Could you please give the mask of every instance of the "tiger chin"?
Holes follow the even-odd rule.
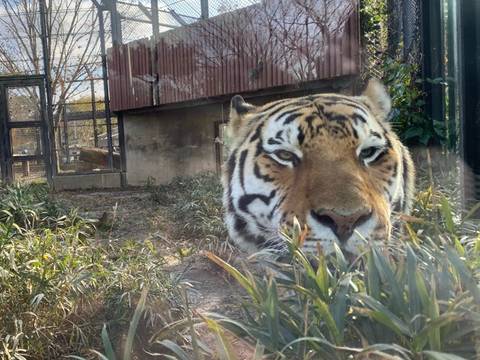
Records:
[[[392,229],[392,214],[396,212],[408,214],[412,205],[415,172],[410,153],[391,129],[387,119],[391,106],[391,100],[384,87],[378,80],[372,79],[360,97],[337,94],[319,94],[270,102],[262,106],[250,105],[238,94],[231,99],[230,119],[227,131],[231,144],[223,175],[225,219],[230,237],[238,247],[250,253],[266,249],[281,255],[287,251],[286,242],[280,234],[280,228],[291,226],[295,217],[307,227],[308,233],[302,249],[306,252],[317,252],[318,244],[325,255],[332,253],[337,245],[346,253],[357,255],[369,244],[382,244],[390,240]]]

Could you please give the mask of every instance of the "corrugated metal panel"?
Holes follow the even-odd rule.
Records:
[[[308,43],[299,45],[297,50],[298,56],[284,56],[282,46],[277,39],[271,40],[277,42],[266,49],[263,34],[243,32],[240,26],[232,26],[231,20],[219,17],[201,23],[203,33],[199,35],[195,25],[174,30],[158,40],[154,50],[157,54],[156,70],[152,69],[152,53],[149,40],[137,41],[109,49],[108,56],[109,79],[112,110],[117,111],[153,106],[153,86],[159,86],[159,105],[224,95],[254,91],[288,85],[294,85],[306,81],[329,79],[341,76],[358,74],[360,67],[360,42],[358,13],[356,9],[350,15],[341,29],[325,34],[323,50],[314,48]],[[157,85],[152,81],[158,78]]]
[[[153,106],[153,99],[152,88],[154,78],[151,65],[152,61],[150,45],[149,41],[145,40],[141,40],[108,49],[108,54],[109,84],[111,99],[111,109],[115,111]]]

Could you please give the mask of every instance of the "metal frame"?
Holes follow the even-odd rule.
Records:
[[[423,27],[422,35],[423,49],[423,77],[431,79],[442,78],[444,73],[444,65],[443,58],[444,50],[442,40],[442,5],[443,1],[438,0],[434,1],[422,1]],[[442,85],[424,81],[424,91],[426,95],[426,99],[425,109],[431,118],[439,121],[444,119],[444,98]]]
[[[476,0],[461,0],[459,7],[459,18],[461,23],[459,24],[460,50],[460,81],[459,86],[460,90],[461,132],[461,157],[464,162],[461,176],[463,193],[463,201],[465,206],[469,207],[477,203],[480,199],[480,125],[478,120],[480,115],[480,24],[478,20],[480,16],[480,3]],[[480,219],[480,209],[475,215]]]
[[[24,76],[0,76],[0,151],[1,153],[0,164],[2,171],[2,180],[8,182],[13,181],[13,171],[12,167],[14,162],[33,160],[43,160],[46,174],[47,181],[51,183],[53,174],[52,163],[52,128],[47,116],[47,110],[45,80],[43,76],[39,75],[26,75]],[[40,98],[40,114],[41,120],[37,121],[9,122],[8,95],[8,88],[23,87],[28,87],[30,86],[38,87]],[[16,128],[40,128],[43,153],[41,156],[35,155],[12,155],[12,146],[10,138],[10,130]]]

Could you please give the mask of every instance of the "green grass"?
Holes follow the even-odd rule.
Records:
[[[220,316],[211,316],[214,320],[239,336],[246,336],[253,344],[260,342],[273,359],[345,359],[349,357],[371,354],[399,359],[454,359],[451,354],[467,359],[477,359],[478,333],[480,326],[480,291],[472,270],[451,244],[440,246],[431,243],[414,246],[410,244],[390,250],[395,260],[385,257],[385,253],[374,248],[362,255],[363,267],[347,266],[340,252],[333,258],[316,257],[320,266],[316,269],[312,267],[304,254],[298,249],[294,239],[286,236],[291,245],[292,261],[288,265],[271,264],[275,276],[258,276],[248,272],[238,273],[214,255],[210,255],[213,260],[223,267],[247,290],[249,297],[244,306],[246,320],[230,319]]]
[[[127,332],[129,324],[142,290],[148,288],[148,296],[145,303],[142,320],[145,332],[174,319],[173,314],[181,311],[181,304],[177,304],[176,285],[162,270],[163,260],[152,243],[120,242],[112,240],[107,243],[98,243],[94,237],[95,227],[74,212],[65,212],[50,199],[46,188],[39,186],[12,186],[1,189],[0,213],[0,359],[54,359],[73,354],[93,358],[90,349],[103,349],[101,330],[110,332],[112,342],[118,346]]]

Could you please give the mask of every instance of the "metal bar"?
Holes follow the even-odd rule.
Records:
[[[68,126],[65,115],[66,115],[66,108],[64,104],[63,103],[62,114],[63,122],[64,142],[64,147],[67,160],[66,161],[67,164],[70,163],[69,145],[68,130]]]
[[[151,0],[151,13],[152,29],[152,33],[155,40],[158,38],[159,34],[159,25],[158,6],[158,0]]]
[[[0,75],[0,85],[3,84],[7,84],[10,86],[20,87],[23,86],[34,86],[39,84],[39,80],[43,82],[44,78],[44,75]]]
[[[39,86],[40,102],[40,110],[41,118],[45,120],[40,127],[43,146],[43,155],[44,163],[46,174],[48,180],[48,168],[52,167],[52,177],[57,175],[58,164],[55,149],[53,125],[46,117],[47,108],[45,110],[46,103],[46,99],[44,79],[42,79],[37,86]]]
[[[202,19],[206,19],[209,18],[209,7],[208,0],[200,0],[201,4],[201,17]]]
[[[77,102],[65,102],[64,104],[67,106],[72,105],[76,106],[81,105],[89,105],[93,102],[91,101],[81,101]],[[101,103],[103,102],[102,100],[98,100],[97,103]]]
[[[122,34],[121,17],[117,9],[117,0],[105,0],[103,1],[107,3],[110,13],[111,18],[111,22],[112,42],[114,46],[117,45],[122,44]]]
[[[150,46],[151,72],[152,77],[153,76],[154,80],[151,86],[152,101],[154,106],[159,104],[159,91],[158,84],[159,86],[158,65],[158,57],[157,44],[159,37],[160,30],[159,29],[158,3],[158,0],[151,0],[152,26],[152,40]]]
[[[98,148],[98,136],[97,121],[97,117],[96,102],[95,93],[94,82],[92,78],[90,81],[91,90],[92,110],[93,131],[94,133],[94,146]]]
[[[13,162],[29,161],[38,160],[42,160],[44,159],[43,155],[13,155],[12,158]]]
[[[103,15],[103,11],[100,9],[98,9],[99,26],[100,34],[100,42],[102,65],[102,70],[104,89],[105,113],[107,132],[108,158],[108,165],[111,170],[113,167],[113,148],[112,139],[111,122],[110,103],[108,81],[105,38],[105,29]],[[118,39],[115,40],[118,41]]]
[[[448,1],[448,8],[447,37],[448,35],[447,44],[448,58],[447,75],[448,83],[447,92],[448,90],[448,122],[447,127],[448,135],[447,139],[448,141],[448,146],[452,149],[458,145],[457,141],[458,137],[457,126],[459,123],[457,116],[457,109],[458,101],[456,85],[455,81],[452,79],[457,79],[457,69],[459,66],[457,56],[457,46],[456,35],[458,35],[456,31],[457,27],[456,16],[457,16],[455,2],[453,1]]]
[[[142,23],[150,24],[152,23],[151,20],[147,20],[135,18],[130,17],[122,15],[119,15],[120,18],[125,20],[137,22]],[[159,26],[166,27],[174,29],[179,27],[174,25],[158,22]]]
[[[66,120],[69,122],[77,121],[92,120],[93,116],[92,115],[94,115],[94,116],[97,120],[100,119],[106,118],[105,111],[99,110],[98,110],[93,114],[91,110],[89,111],[68,113],[66,113]]]
[[[435,79],[436,78],[443,78],[444,73],[443,68],[443,56],[441,16],[442,12],[440,1],[424,1],[422,10],[423,16],[423,49],[424,55],[423,74],[425,78]],[[426,102],[425,109],[430,118],[439,121],[444,121],[444,101],[442,85],[424,81],[424,90],[426,94]]]
[[[102,4],[104,3],[100,3],[96,0],[92,0],[92,1],[97,8],[97,10],[104,10],[105,8],[106,7]]]
[[[7,122],[7,129],[18,128],[41,127],[45,125],[44,122],[40,121],[18,121],[16,122]]]
[[[184,20],[183,19],[175,10],[171,9],[168,11],[173,18],[181,25],[184,26],[189,24]]]
[[[7,148],[6,139],[7,134],[8,136],[7,121],[7,103],[6,88],[0,82],[0,166],[2,178],[2,181],[7,182],[8,178],[7,152],[10,148]]]
[[[46,24],[46,4],[45,0],[39,0],[40,16],[41,34],[42,34],[41,38],[43,54],[44,71],[46,98],[46,105],[47,107],[46,112],[47,116],[46,121],[45,148],[44,150],[46,163],[45,164],[47,179],[50,184],[53,176],[57,174],[57,168],[58,164],[56,158],[56,148],[54,139],[53,124],[53,106],[52,104],[53,100],[51,82],[50,63],[50,59],[47,41],[48,36]],[[41,104],[42,107],[45,104]]]
[[[152,14],[149,9],[142,4],[140,3],[138,3],[138,7],[149,20],[152,21]],[[126,18],[124,17],[122,16],[122,18]]]

